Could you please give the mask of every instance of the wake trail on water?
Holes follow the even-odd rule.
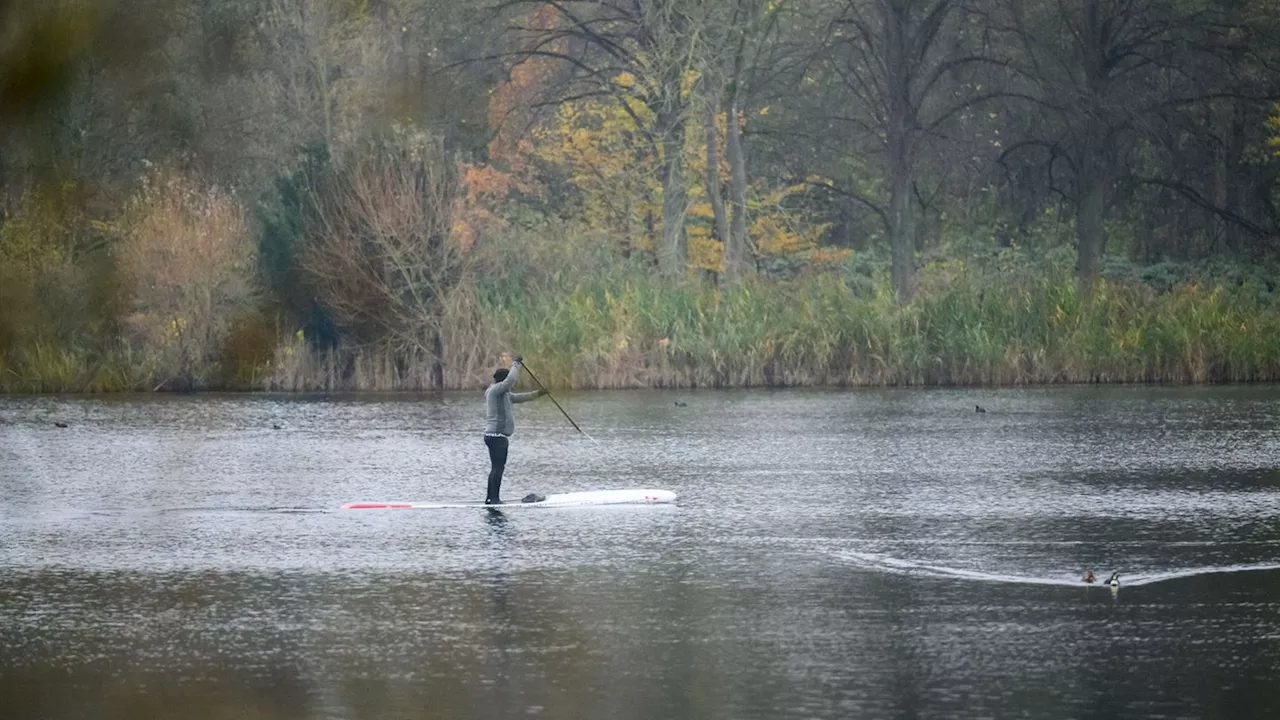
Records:
[[[96,516],[137,516],[179,514],[238,514],[243,513],[290,514],[329,513],[337,511],[332,508],[321,508],[278,506],[183,506],[179,507],[131,508],[114,509],[110,508],[101,508],[83,511],[84,514]]]
[[[896,574],[943,578],[952,578],[983,582],[1076,587],[1087,586],[1077,577],[1040,577],[993,573],[941,566],[887,556],[850,551],[834,551],[833,556],[862,569]],[[1280,563],[1251,563],[1232,565],[1177,569],[1160,572],[1127,574],[1121,569],[1121,587],[1143,586],[1165,581],[1206,575],[1245,572],[1270,571],[1280,570]],[[1098,585],[1102,585],[1105,575],[1099,572]]]
[[[225,506],[223,507],[205,507],[171,508],[165,509],[160,512],[197,513],[266,513],[289,514],[324,513],[334,512],[332,508],[318,508],[283,506]]]
[[[1132,580],[1127,580],[1122,574],[1122,584],[1127,585],[1143,585],[1170,580],[1204,575],[1245,572],[1280,570],[1280,563],[1253,563],[1251,564],[1243,564],[1182,569],[1156,573],[1134,575]]]

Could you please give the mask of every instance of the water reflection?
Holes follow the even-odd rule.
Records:
[[[528,406],[508,483],[513,494],[654,485],[682,493],[680,507],[351,513],[333,510],[351,498],[471,499],[487,462],[474,440],[475,397],[447,395],[416,399],[215,397],[0,400],[0,704],[8,718],[123,717],[393,718],[514,716],[651,718],[906,717],[1267,716],[1280,711],[1273,684],[1280,672],[1280,505],[1276,389],[1107,389],[983,391],[977,418],[971,392],[951,391],[680,393],[681,409],[667,393],[603,393],[565,398],[608,452],[578,440],[552,407]],[[1119,592],[1079,582],[1085,568],[1123,573]],[[42,420],[51,413],[80,420],[55,431]]]

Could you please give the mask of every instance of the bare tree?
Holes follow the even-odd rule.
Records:
[[[455,164],[436,140],[412,138],[373,144],[350,154],[345,166],[315,186],[317,208],[310,247],[302,263],[320,289],[322,302],[355,338],[404,358],[416,356],[431,359],[434,386],[443,388],[443,352],[440,323],[444,298],[465,276],[472,256],[460,246],[453,232],[453,214],[460,190]]]
[[[251,307],[253,292],[250,276],[254,253],[243,210],[229,194],[171,171],[155,171],[145,178],[126,219],[127,232],[116,254],[122,270],[132,285],[135,310],[127,320],[136,340],[155,360],[162,386],[199,387],[209,382],[208,371],[216,365],[232,318]]]
[[[1037,150],[1043,155],[1051,186],[1073,201],[1076,209],[1077,271],[1080,281],[1088,286],[1099,276],[1107,237],[1105,224],[1109,211],[1136,177],[1141,146],[1147,155],[1164,144],[1161,115],[1171,108],[1199,105],[1214,97],[1234,95],[1234,89],[1206,82],[1213,74],[1196,67],[1208,57],[1198,35],[1226,30],[1207,4],[1166,0],[1085,0],[1070,2],[1024,4],[1015,0],[1000,0],[1004,25],[1012,35],[1013,65],[1021,79],[1031,110],[1024,137],[1011,145],[1004,155]],[[1159,182],[1176,187],[1181,185],[1166,178]]]
[[[844,0],[838,3],[819,48],[822,69],[836,79],[841,93],[836,107],[823,107],[818,112],[842,137],[838,140],[844,154],[880,156],[887,189],[887,203],[852,188],[840,188],[873,208],[885,220],[891,245],[893,286],[900,301],[905,302],[913,293],[916,247],[915,184],[919,178],[921,153],[927,142],[937,139],[945,125],[963,111],[999,94],[965,79],[965,70],[991,60],[981,37],[973,37],[959,0]]]
[[[707,192],[711,199],[718,233],[724,245],[723,276],[730,283],[736,282],[750,267],[747,262],[747,175],[741,116],[747,95],[746,89],[750,51],[760,36],[764,18],[777,13],[780,3],[767,13],[761,0],[712,0],[694,4],[701,12],[696,16],[700,39],[702,86],[705,108],[704,130],[707,147]],[[730,171],[728,209],[724,206],[719,175],[718,142],[715,118],[723,108],[725,115],[724,152]]]
[[[684,149],[686,125],[690,108],[684,80],[693,67],[688,6],[681,0],[509,0],[499,5],[499,12],[518,13],[506,28],[515,48],[504,57],[517,63],[538,57],[558,61],[561,72],[527,101],[536,106],[554,105],[591,97],[615,97],[635,123],[636,130],[645,140],[653,157],[662,159],[657,165],[662,194],[662,236],[658,251],[659,263],[666,274],[682,273],[688,259],[684,224],[688,201]],[[627,99],[638,99],[653,112],[653,122],[644,121],[631,107]],[[636,82],[623,85],[617,79],[624,74]],[[527,21],[540,9],[540,22]]]

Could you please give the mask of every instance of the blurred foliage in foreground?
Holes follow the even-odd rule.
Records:
[[[903,384],[1002,384],[1078,382],[1178,382],[1269,381],[1280,380],[1280,299],[1273,270],[1256,266],[1167,263],[1147,267],[1116,260],[1091,292],[1076,283],[1070,250],[1042,252],[1010,247],[970,261],[936,260],[922,265],[919,293],[905,306],[894,299],[887,259],[854,255],[840,267],[778,280],[751,279],[727,289],[697,278],[677,281],[654,277],[647,265],[601,249],[596,236],[535,228],[559,237],[534,251],[516,252],[530,240],[520,233],[494,242],[476,262],[475,281],[455,284],[437,300],[438,345],[412,349],[397,344],[319,345],[301,329],[293,331],[262,310],[237,315],[229,302],[221,323],[179,326],[132,314],[124,340],[112,339],[94,349],[92,324],[68,329],[70,340],[28,338],[12,345],[0,370],[10,391],[101,391],[185,387],[286,390],[369,390],[482,387],[502,348],[518,348],[537,364],[540,379],[556,386],[586,388]],[[188,318],[208,318],[206,308],[228,302],[213,288],[171,294],[174,308],[191,301]],[[233,268],[237,255],[228,249],[223,262]]]
[[[0,0],[0,390],[15,392],[226,389],[425,389],[481,387],[504,351],[524,352],[555,385],[580,387],[1262,381],[1280,376],[1280,305],[1275,292],[1280,221],[1280,9],[1273,0],[1124,3],[1008,0],[875,0],[574,2],[474,3],[451,0],[57,0],[45,4]]]

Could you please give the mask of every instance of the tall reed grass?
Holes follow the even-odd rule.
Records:
[[[11,393],[102,393],[153,390],[155,383],[151,381],[156,375],[153,366],[133,354],[128,348],[122,347],[105,354],[78,349],[68,349],[44,342],[37,342],[26,348],[11,348],[8,353],[0,353],[0,392]]]
[[[540,378],[554,387],[597,388],[906,385],[991,385],[1144,382],[1179,383],[1280,381],[1280,308],[1251,285],[1184,284],[1160,292],[1140,282],[1102,283],[1086,295],[1069,271],[1042,268],[1000,272],[950,266],[924,270],[916,299],[902,307],[895,302],[886,279],[854,282],[850,275],[832,272],[784,281],[753,280],[728,289],[703,281],[667,281],[654,277],[647,268],[619,265],[583,271],[552,265],[539,270],[514,266],[507,275],[463,286],[446,300],[442,316],[445,389],[482,388],[504,351],[521,352],[537,369]],[[313,350],[301,336],[290,336],[264,357],[264,365],[235,387],[284,391],[425,390],[434,388],[433,356],[396,356],[370,349]],[[40,345],[0,358],[0,390],[24,392],[150,390],[159,380],[143,359],[122,350],[101,357]]]
[[[778,283],[751,282],[724,291],[702,284],[666,284],[641,275],[610,281],[583,281],[564,292],[530,299],[490,295],[484,314],[496,326],[492,332],[540,363],[554,384],[584,388],[671,387],[910,385],[998,385],[1040,383],[1137,382],[1197,383],[1266,381],[1280,379],[1280,308],[1260,305],[1249,291],[1186,285],[1162,294],[1140,285],[1106,285],[1085,297],[1070,274],[1056,273],[1039,279],[961,276],[943,288],[920,293],[909,305],[898,307],[885,282],[859,293],[836,274]]]

